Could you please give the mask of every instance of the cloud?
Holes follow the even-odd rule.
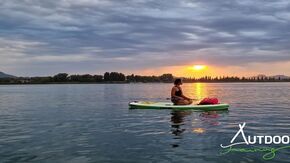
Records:
[[[12,71],[16,74],[47,74],[56,73],[57,69],[41,69],[53,65],[61,69],[58,71],[71,70],[88,71],[113,70],[147,69],[153,67],[176,66],[200,62],[223,66],[243,66],[250,63],[263,63],[285,61],[290,61],[290,39],[289,22],[290,14],[290,4],[287,0],[267,1],[260,0],[254,1],[247,0],[241,1],[226,0],[222,1],[198,0],[182,0],[178,1],[172,0],[165,1],[157,0],[63,0],[52,0],[48,1],[34,0],[19,1],[15,0],[1,0],[0,5],[0,65],[1,71],[10,70],[8,64],[17,64]],[[22,67],[34,67],[25,69]],[[78,66],[73,68],[70,66]]]

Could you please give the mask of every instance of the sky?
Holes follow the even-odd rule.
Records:
[[[19,76],[38,76],[53,75],[60,72],[65,72],[71,74],[101,74],[107,71],[117,71],[127,74],[158,75],[164,73],[172,73],[176,76],[228,75],[243,76],[250,76],[260,74],[273,75],[282,74],[290,76],[290,1],[286,0],[48,0],[0,0],[0,71]],[[202,71],[195,71],[189,68],[196,64],[206,65],[206,69]]]

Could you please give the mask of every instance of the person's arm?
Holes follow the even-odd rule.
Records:
[[[186,96],[182,95],[182,97],[188,100],[197,100],[199,99],[190,98]]]
[[[187,97],[186,96],[182,94],[181,97],[182,97],[187,100],[193,100],[191,98]]]
[[[181,97],[182,97],[187,100],[195,100],[188,97],[183,94],[183,90],[182,93]],[[180,89],[181,89],[181,88],[180,87]]]
[[[176,97],[174,98],[183,99],[180,97],[175,95],[176,89],[174,86],[171,91],[171,97]]]

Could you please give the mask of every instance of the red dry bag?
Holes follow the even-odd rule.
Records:
[[[199,105],[209,105],[218,104],[218,99],[216,98],[204,98],[204,99],[200,101]]]

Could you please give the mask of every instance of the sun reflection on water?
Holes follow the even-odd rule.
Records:
[[[207,97],[207,94],[206,83],[195,83],[195,91],[194,89],[195,93],[195,98],[200,100],[205,97]]]

